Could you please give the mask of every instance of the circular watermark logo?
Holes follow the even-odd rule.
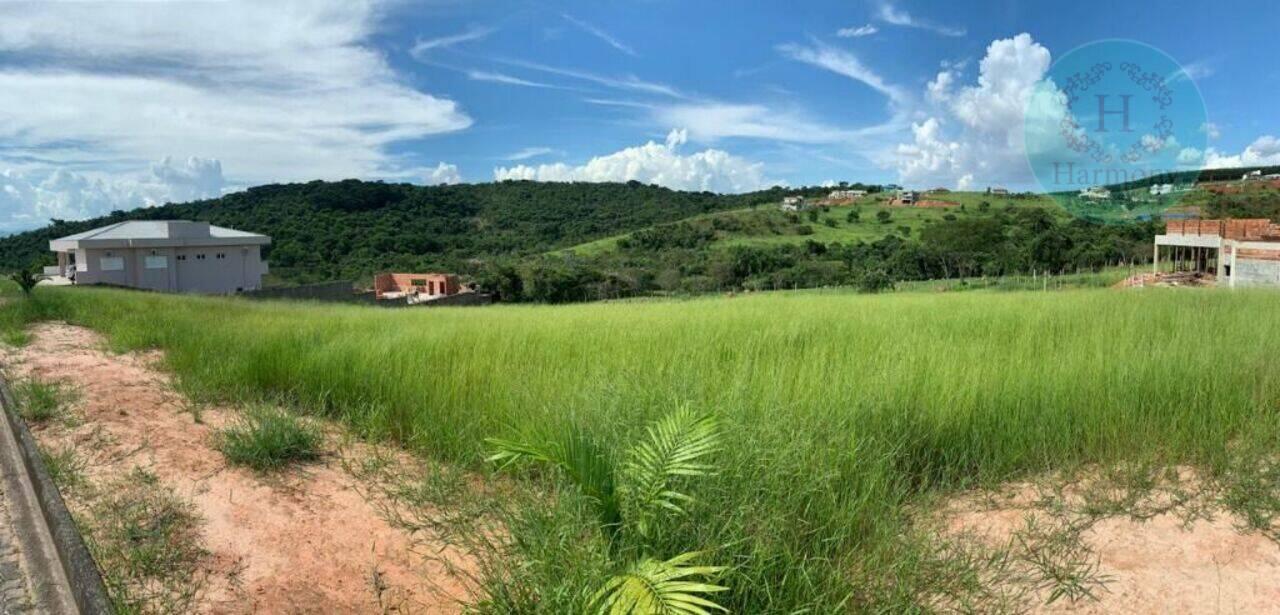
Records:
[[[1025,115],[1024,134],[1026,152],[1032,171],[1042,188],[1069,212],[1102,219],[1138,219],[1161,215],[1174,215],[1180,201],[1195,185],[1207,142],[1207,117],[1200,91],[1187,70],[1167,54],[1151,46],[1130,40],[1107,40],[1080,46],[1056,60],[1029,99]]]

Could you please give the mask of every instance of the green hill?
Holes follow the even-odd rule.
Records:
[[[801,244],[813,241],[826,244],[839,243],[874,242],[891,236],[904,237],[918,236],[926,226],[974,214],[981,215],[999,208],[1013,207],[1042,209],[1061,219],[1067,216],[1053,200],[1043,195],[992,195],[980,192],[948,192],[944,193],[926,193],[926,199],[953,202],[954,207],[906,207],[890,205],[890,195],[874,194],[853,204],[823,207],[801,212],[782,212],[775,203],[737,210],[722,211],[690,217],[683,222],[706,233],[710,247],[725,248],[737,246],[771,246]],[[667,230],[658,228],[640,230],[595,240],[558,251],[559,254],[574,254],[585,257],[597,256],[629,245],[627,240],[634,237],[643,242],[646,233],[666,234]]]
[[[462,268],[469,259],[539,253],[705,213],[780,201],[782,189],[739,195],[676,191],[639,183],[539,183],[526,181],[432,187],[349,180],[338,182],[266,185],[214,199],[139,209],[77,222],[54,220],[44,228],[0,238],[0,271],[52,262],[48,240],[126,219],[191,219],[266,234],[274,238],[267,255],[272,267],[273,281],[293,283],[366,276],[382,269]]]

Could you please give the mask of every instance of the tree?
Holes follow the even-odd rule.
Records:
[[[19,270],[10,274],[10,279],[17,284],[25,296],[30,296],[32,290],[37,284],[39,279],[34,272],[33,268],[28,267]]]
[[[889,211],[885,210],[881,210],[876,213],[876,217],[878,221],[882,224],[889,224],[892,220],[892,216]]]

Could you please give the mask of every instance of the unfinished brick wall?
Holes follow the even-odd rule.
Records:
[[[1256,241],[1274,239],[1280,239],[1280,227],[1267,219],[1227,219],[1223,220],[1209,219],[1205,220],[1195,219],[1186,220],[1170,220],[1166,222],[1166,234],[1175,235],[1203,235],[1220,236],[1227,239]]]
[[[375,276],[374,281],[375,296],[381,299],[385,293],[395,292],[402,293],[410,293],[414,292],[430,295],[452,295],[460,292],[461,287],[457,276],[453,274],[435,273],[386,273]]]

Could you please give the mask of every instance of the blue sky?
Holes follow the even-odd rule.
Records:
[[[295,3],[190,2],[0,3],[0,232],[37,226],[51,217],[75,218],[168,201],[213,196],[255,184],[353,177],[431,183],[519,178],[597,181],[635,179],[682,188],[727,191],[839,181],[899,182],[919,186],[1035,188],[1021,146],[1022,106],[1054,59],[1081,45],[1107,38],[1135,38],[1175,57],[1199,86],[1207,110],[1206,142],[1193,153],[1205,166],[1280,163],[1280,124],[1273,111],[1280,88],[1274,29],[1280,10],[1274,2],[1209,3],[880,1],[734,3],[664,0],[624,2],[443,2],[315,0]]]

